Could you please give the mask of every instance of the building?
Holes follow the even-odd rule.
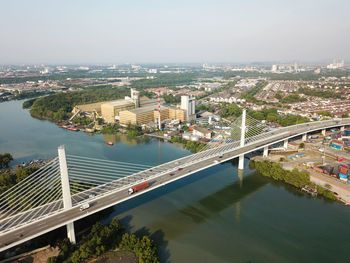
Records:
[[[186,111],[186,121],[194,120],[196,118],[195,111],[195,98],[191,98],[188,96],[181,96],[181,109]]]
[[[344,66],[344,60],[340,60],[338,61],[334,59],[332,64],[327,65],[327,69],[334,69],[343,68]]]
[[[155,105],[149,105],[151,106],[137,108],[128,110],[120,111],[119,114],[119,120],[120,124],[127,125],[131,124],[132,125],[136,125],[138,126],[152,122],[158,123],[159,113],[158,107]],[[160,108],[160,117],[161,121],[168,119],[175,119],[181,121],[186,121],[186,111],[180,109],[162,106]]]
[[[295,62],[294,65],[294,72],[299,72],[299,67],[297,62]]]
[[[104,120],[109,123],[113,123],[117,120],[119,120],[119,115],[120,111],[122,111],[135,108],[135,106],[134,102],[127,100],[115,100],[117,101],[112,101],[101,104],[101,115]]]
[[[141,98],[140,99],[139,92],[134,89],[131,89],[131,96],[126,96],[125,99],[121,99],[113,101],[102,102],[75,106],[72,112],[74,114],[78,112],[83,112],[88,113],[95,118],[95,116],[103,118],[106,123],[114,123],[118,121],[124,125],[139,125],[149,124],[150,122],[159,123],[159,114],[158,105],[160,101],[160,122],[168,119],[177,120],[182,122],[187,120],[186,110],[173,107],[163,106],[165,100],[161,99],[149,99],[145,97]],[[190,99],[188,105],[190,111],[194,113],[194,99]]]
[[[194,127],[193,130],[193,135],[197,136],[201,138],[211,139],[211,131],[203,127]]]
[[[275,65],[272,65],[271,72],[277,72],[277,65],[273,64]]]

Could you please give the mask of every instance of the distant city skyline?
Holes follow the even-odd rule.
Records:
[[[350,60],[350,53],[348,47],[350,40],[350,17],[347,12],[350,8],[350,0],[305,0],[287,1],[281,0],[189,1],[102,1],[82,0],[72,1],[14,0],[2,3],[0,54],[0,64],[112,64],[135,63],[246,63],[257,62],[292,63],[296,61],[300,63],[330,63],[335,59],[344,59],[346,64]]]

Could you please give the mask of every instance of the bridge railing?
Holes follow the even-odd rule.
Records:
[[[234,142],[227,143],[205,151],[186,156],[170,162],[158,165],[154,167],[112,181],[86,190],[72,195],[72,198],[75,198],[75,202],[73,208],[81,203],[86,201],[91,193],[97,193],[95,199],[111,193],[112,192],[116,192],[141,182],[151,180],[173,171],[181,166],[182,167],[186,167],[192,164],[221,155],[228,152],[241,148],[239,140]],[[332,120],[299,124],[282,128],[274,131],[265,133],[252,137],[246,138],[246,145],[247,145],[275,137],[280,136],[285,133],[286,134],[291,131],[296,131],[305,132],[312,130],[335,126],[350,125],[350,118],[339,120]],[[57,205],[57,210],[54,211],[50,208],[52,204],[50,203],[42,206],[38,208],[22,212],[21,214],[34,213],[48,209],[48,213],[39,218],[49,216],[62,211],[62,199],[53,202]],[[17,225],[12,223],[11,230],[29,222],[22,222]],[[31,217],[33,221],[39,219]]]

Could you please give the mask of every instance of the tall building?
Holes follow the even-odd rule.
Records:
[[[273,64],[275,65],[272,65],[271,70],[271,72],[277,72],[277,65]]]
[[[296,61],[294,64],[294,70],[295,72],[299,72],[298,64]]]
[[[139,108],[140,106],[140,102],[139,91],[138,91],[135,89],[131,88],[131,99],[134,103],[135,104],[135,108]]]
[[[336,69],[344,67],[344,60],[340,60],[338,61],[335,59],[334,59],[332,64],[327,65],[327,69]]]
[[[196,116],[195,113],[195,98],[191,98],[188,96],[181,96],[181,109],[186,110],[186,120],[189,121],[194,120]]]

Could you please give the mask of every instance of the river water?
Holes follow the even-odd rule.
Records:
[[[160,246],[160,254],[162,262],[252,262],[350,262],[348,250],[350,246],[350,208],[338,202],[328,202],[322,199],[313,199],[297,191],[291,187],[279,184],[255,174],[247,168],[239,174],[235,163],[227,162],[190,176],[116,206],[113,214],[102,221],[108,221],[116,215],[134,232],[150,234]],[[65,144],[67,153],[97,158],[154,165],[165,162],[190,154],[189,152],[176,146],[153,139],[130,139],[124,136],[102,135],[89,136],[81,132],[74,132],[61,129],[51,122],[31,118],[27,110],[21,109],[22,101],[0,103],[0,153],[11,152],[16,160],[13,164],[39,158],[48,159],[57,155],[57,146]],[[115,141],[115,146],[107,146],[105,141]]]

